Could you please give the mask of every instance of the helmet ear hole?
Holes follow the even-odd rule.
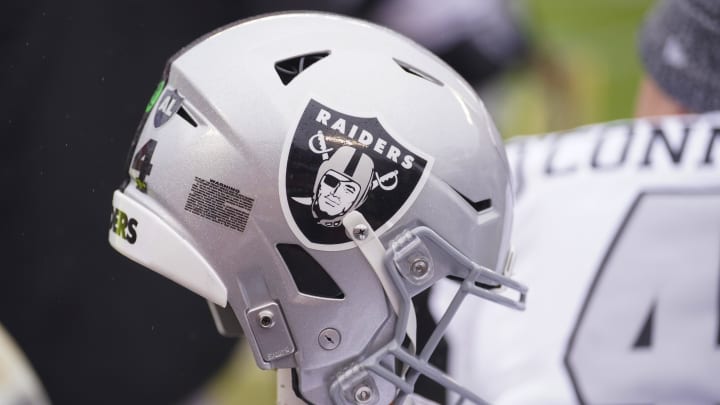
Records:
[[[331,277],[319,263],[308,253],[300,246],[292,244],[277,244],[276,247],[293,279],[297,288],[300,293],[321,298],[340,299],[344,298],[345,294]]]

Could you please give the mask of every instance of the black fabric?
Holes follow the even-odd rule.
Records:
[[[55,404],[175,404],[198,389],[222,365],[236,341],[221,337],[216,331],[203,299],[117,254],[107,243],[112,192],[125,179],[125,157],[139,120],[163,70],[166,59],[204,33],[243,17],[281,9],[304,7],[331,9],[325,2],[261,1],[125,1],[121,2],[81,1],[3,1],[0,7],[0,198],[2,221],[0,228],[0,320],[25,352]]]

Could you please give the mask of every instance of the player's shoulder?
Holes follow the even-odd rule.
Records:
[[[594,177],[625,176],[630,173],[638,173],[632,178],[645,179],[654,176],[683,173],[683,181],[720,172],[720,111],[703,114],[655,117],[623,120],[587,125],[565,131],[539,135],[520,136],[512,138],[505,144],[517,187],[565,179],[571,180],[579,176],[586,178]]]

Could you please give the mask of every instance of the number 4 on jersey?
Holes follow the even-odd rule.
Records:
[[[566,362],[580,402],[593,404],[662,403],[720,403],[720,193],[703,190],[647,193],[639,197],[610,248],[594,282],[569,345]]]
[[[151,173],[152,167],[151,160],[157,144],[157,140],[150,139],[142,146],[134,156],[131,165],[130,172],[135,181],[136,187],[143,192],[147,192],[147,183],[144,179]]]

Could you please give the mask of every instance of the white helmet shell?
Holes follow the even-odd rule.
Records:
[[[512,199],[508,166],[501,140],[481,100],[457,74],[432,54],[401,35],[363,21],[322,13],[285,13],[242,21],[205,36],[172,58],[131,150],[130,181],[116,191],[109,241],[121,253],[216,303],[216,319],[238,321],[261,368],[295,368],[299,394],[312,403],[356,403],[351,391],[365,385],[373,402],[388,402],[412,389],[413,373],[392,375],[411,384],[405,386],[376,368],[392,363],[381,355],[412,351],[401,347],[412,305],[408,299],[447,275],[468,281],[465,292],[500,301],[492,291],[473,287],[476,281],[523,290],[502,275],[508,261]],[[439,382],[474,401],[472,394],[445,381]],[[220,329],[230,333],[233,324],[219,321]],[[425,362],[411,368],[426,374]]]

